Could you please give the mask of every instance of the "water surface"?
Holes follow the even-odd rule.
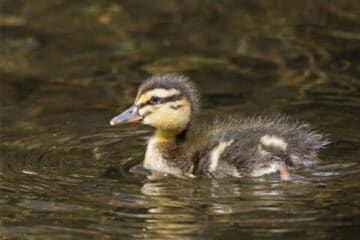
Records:
[[[359,26],[360,22],[358,1],[237,1],[216,2],[212,1],[100,1],[3,1],[0,20],[1,34],[1,89],[0,236],[5,239],[85,239],[94,238],[113,239],[277,239],[281,238],[314,239],[353,239],[359,231],[360,221],[360,119],[360,37]],[[198,85],[202,93],[202,118],[210,119],[219,112],[244,117],[264,114],[283,113],[311,124],[318,130],[327,133],[333,143],[319,155],[322,160],[318,166],[292,171],[295,176],[318,180],[325,185],[282,183],[276,174],[258,178],[209,180],[168,177],[156,180],[147,179],[149,172],[141,167],[147,140],[154,130],[145,126],[127,126],[111,128],[108,124],[110,118],[131,104],[139,84],[150,74],[178,71],[189,75]]]

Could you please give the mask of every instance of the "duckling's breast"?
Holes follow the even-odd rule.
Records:
[[[154,137],[149,140],[149,141],[145,155],[143,166],[147,169],[151,170],[155,170],[161,172],[177,175],[182,175],[183,171],[172,162],[169,158],[166,153],[168,151],[164,151],[164,148],[170,150],[171,146],[170,147],[171,144],[166,142],[166,141],[158,139]]]

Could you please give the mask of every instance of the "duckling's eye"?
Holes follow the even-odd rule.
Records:
[[[149,101],[149,103],[153,105],[159,103],[160,101],[160,97],[159,97],[155,95],[154,96],[153,95]]]

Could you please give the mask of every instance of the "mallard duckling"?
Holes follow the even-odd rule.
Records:
[[[296,123],[290,123],[286,117],[263,118],[254,118],[242,120],[236,120],[229,117],[218,118],[211,123],[200,126],[194,121],[199,111],[199,95],[195,84],[187,77],[178,73],[170,73],[153,76],[143,82],[139,88],[134,105],[112,119],[110,125],[116,125],[122,123],[142,123],[156,128],[155,135],[149,140],[143,164],[145,168],[159,172],[185,176],[212,178],[259,176],[278,171],[282,180],[290,180],[288,166],[308,165],[317,162],[317,150],[328,143],[322,135],[310,130],[307,125]]]

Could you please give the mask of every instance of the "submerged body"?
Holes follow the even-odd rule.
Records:
[[[157,128],[155,135],[149,140],[144,161],[144,167],[155,171],[177,175],[196,177],[217,178],[231,177],[258,176],[278,171],[282,179],[289,180],[288,166],[308,165],[317,162],[317,150],[328,143],[321,134],[311,131],[307,125],[296,123],[291,123],[286,117],[256,118],[241,120],[236,120],[229,117],[215,119],[211,124],[202,125],[195,120],[199,107],[199,99],[195,85],[184,76],[179,74],[164,74],[155,76],[147,80],[141,85],[134,105],[122,114],[112,119],[111,125],[127,122],[141,122]]]

